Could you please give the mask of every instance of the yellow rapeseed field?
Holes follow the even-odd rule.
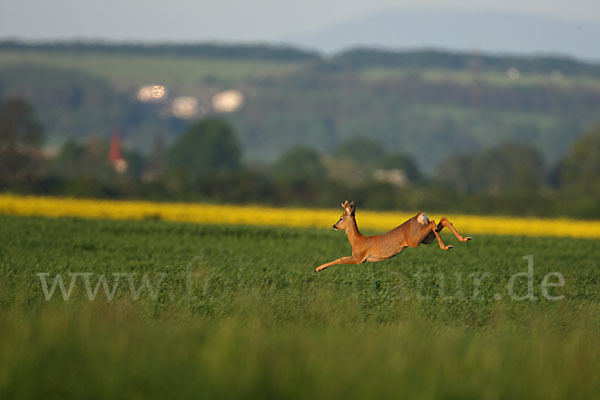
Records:
[[[53,217],[70,216],[89,218],[140,219],[156,218],[169,221],[177,221],[210,224],[229,224],[327,228],[336,222],[342,208],[324,209],[274,208],[274,207],[219,205],[192,203],[158,203],[142,201],[121,201],[25,196],[0,194],[0,213],[14,215],[33,215]],[[587,238],[600,238],[600,221],[584,221],[561,218],[553,219],[482,216],[446,214],[460,232],[467,235],[490,234],[539,236],[563,236]],[[357,219],[360,229],[383,231],[391,229],[417,213],[415,212],[375,212],[358,209]],[[428,214],[433,220],[438,220],[444,215]]]

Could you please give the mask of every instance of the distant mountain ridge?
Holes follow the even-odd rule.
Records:
[[[600,22],[575,21],[553,17],[537,16],[504,12],[418,9],[394,9],[336,24],[314,33],[291,35],[285,39],[290,43],[330,53],[351,47],[362,46],[397,49],[432,48],[440,48],[457,51],[480,51],[487,53],[567,55],[588,60],[600,61]]]
[[[22,40],[0,40],[0,50],[25,51],[34,51],[48,53],[70,52],[79,53],[107,53],[133,55],[151,55],[201,57],[228,59],[241,59],[274,60],[292,62],[315,60],[321,59],[322,55],[316,51],[311,51],[293,47],[289,45],[279,45],[262,43],[250,44],[210,42],[191,43],[167,42],[128,42],[77,40],[28,41]]]

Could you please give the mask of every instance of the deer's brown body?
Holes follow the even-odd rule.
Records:
[[[465,242],[471,239],[471,237],[463,237],[444,216],[438,225],[423,213],[419,213],[394,229],[382,235],[363,236],[358,229],[355,218],[355,209],[354,204],[347,201],[342,204],[344,211],[339,221],[332,227],[338,230],[343,229],[345,230],[352,248],[352,256],[343,257],[317,267],[314,271],[320,271],[330,266],[338,264],[358,264],[366,262],[375,262],[385,260],[398,254],[408,247],[416,247],[422,243],[427,244],[432,243],[436,238],[441,250],[448,250],[454,246],[445,245],[438,233],[445,227],[449,228],[460,241]]]

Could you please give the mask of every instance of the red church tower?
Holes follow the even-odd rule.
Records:
[[[121,137],[119,129],[115,129],[112,134],[108,156],[108,159],[118,173],[124,173],[127,168],[127,163],[123,158],[121,154]]]

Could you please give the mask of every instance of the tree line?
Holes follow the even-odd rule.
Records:
[[[168,43],[119,43],[100,41],[58,41],[28,42],[12,40],[0,41],[0,50],[49,52],[54,53],[77,53],[82,52],[87,53],[144,55],[202,57],[226,59],[270,60],[292,62],[302,62],[320,60],[322,56],[316,52],[283,45],[253,44],[244,45],[240,44],[205,43],[188,44]]]
[[[366,48],[355,48],[347,50],[335,55],[331,60],[331,64],[346,68],[361,69],[375,67],[383,67],[392,68],[396,67],[413,68],[426,68],[434,65],[438,68],[454,70],[487,70],[503,72],[512,67],[518,68],[521,72],[530,73],[550,73],[559,71],[564,74],[585,75],[596,77],[600,77],[600,67],[596,64],[586,62],[563,56],[525,56],[495,55],[475,53],[463,53],[429,49],[415,50],[395,51]]]

